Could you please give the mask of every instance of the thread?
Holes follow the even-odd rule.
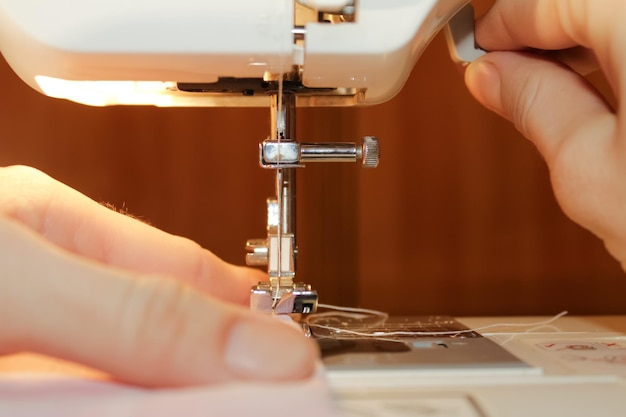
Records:
[[[277,274],[277,280],[276,293],[273,294],[274,302],[272,308],[275,310],[279,302],[281,292],[282,270],[282,244],[283,200],[282,192],[283,190],[283,172],[280,166],[281,160],[280,144],[284,133],[285,125],[283,103],[283,72],[280,70],[278,81],[278,88],[277,107],[275,117],[276,126],[271,127],[277,131],[275,132],[277,144],[279,150],[277,156],[277,167],[275,181],[278,214],[277,229],[277,241],[276,245],[278,269]]]
[[[381,321],[370,324],[373,326],[385,320],[390,316],[387,313],[376,310],[337,306],[326,304],[319,304],[318,307],[334,310],[329,312],[311,314],[305,319],[305,323],[310,327],[326,330],[334,332],[333,339],[338,335],[345,335],[382,340],[389,337],[432,336],[448,336],[453,337],[464,334],[484,331],[485,330],[500,327],[510,327],[519,328],[530,327],[534,328],[550,325],[562,317],[568,314],[568,311],[563,311],[549,319],[541,321],[524,323],[496,323],[479,327],[459,330],[445,331],[377,331],[370,333],[356,331],[328,325],[318,324],[314,320],[326,317],[345,317],[359,320],[368,317],[379,317]]]

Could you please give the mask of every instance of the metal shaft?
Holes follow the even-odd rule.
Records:
[[[313,144],[305,143],[301,143],[300,148],[300,158],[299,162],[353,162],[359,159],[361,151],[354,143],[317,143]]]
[[[271,139],[287,142],[293,142],[295,137],[295,126],[296,96],[291,92],[283,92],[282,97],[282,111],[279,111],[279,95],[275,94],[271,96]],[[277,183],[276,195],[282,197],[282,218],[280,219],[281,233],[295,235],[296,229],[296,169],[292,168],[282,168],[277,170],[277,175],[282,177]]]

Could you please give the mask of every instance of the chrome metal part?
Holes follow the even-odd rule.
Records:
[[[316,311],[318,294],[305,284],[295,284],[297,248],[296,235],[296,168],[303,167],[303,162],[356,161],[361,159],[364,167],[375,167],[378,163],[378,143],[375,137],[365,137],[360,145],[352,143],[298,143],[295,139],[295,118],[296,106],[336,106],[355,105],[364,101],[365,89],[347,88],[306,88],[301,81],[302,68],[300,64],[295,66],[286,74],[266,72],[262,79],[244,79],[222,78],[216,83],[178,84],[176,88],[198,94],[237,96],[249,98],[270,97],[271,136],[259,145],[261,167],[276,170],[276,196],[267,202],[267,238],[250,240],[246,243],[246,264],[253,266],[267,266],[268,280],[252,288],[251,309],[284,313],[310,313]],[[342,23],[354,21],[356,0],[296,0],[292,42],[301,48],[306,40],[306,24],[312,22]]]
[[[317,292],[311,289],[311,286],[301,283],[295,283],[288,287],[282,287],[279,294],[276,294],[275,289],[267,282],[261,282],[257,286],[253,287],[251,295],[251,309],[255,311],[282,314],[300,313],[305,314],[313,313],[317,310],[318,298]]]
[[[359,153],[356,144],[352,143],[302,143],[300,146],[300,162],[353,162],[357,160]]]
[[[268,204],[268,273],[271,285],[275,292],[275,301],[279,299],[279,294],[283,287],[289,287],[293,285],[293,279],[295,271],[297,248],[295,239],[296,221],[296,170],[292,167],[282,167],[279,162],[276,171],[276,199],[274,204]],[[296,95],[291,91],[285,91],[271,95],[271,139],[286,144],[295,144],[295,128]],[[270,211],[275,219],[274,225],[270,223]]]
[[[246,260],[247,264],[253,266],[267,266],[268,277],[269,281],[260,283],[252,289],[251,300],[251,309],[258,311],[267,311],[277,313],[310,313],[315,311],[317,306],[317,294],[309,285],[294,283],[296,272],[297,245],[296,240],[296,168],[302,167],[304,162],[337,162],[361,160],[363,167],[374,167],[378,165],[379,157],[378,140],[372,136],[364,137],[361,144],[349,143],[298,143],[295,139],[295,115],[297,90],[286,88],[281,95],[274,93],[270,94],[271,122],[271,137],[260,144],[260,163],[262,167],[274,169],[276,173],[276,197],[267,200],[267,238],[248,240],[246,247],[247,251]]]
[[[292,31],[292,32],[294,36],[294,42],[303,41],[305,40],[306,34],[306,30],[304,26],[296,26]]]
[[[266,140],[260,144],[260,163],[263,168],[276,168],[280,167],[287,168],[291,167],[292,168],[299,167],[300,155],[300,144],[292,141],[287,142],[271,139],[273,140]]]
[[[246,255],[246,264],[250,266],[264,266],[268,264],[268,246],[267,239],[252,239],[247,241],[246,246],[246,251],[248,252]]]
[[[296,221],[295,207],[296,185],[296,173],[294,167],[289,164],[281,164],[283,158],[287,161],[293,159],[293,152],[297,153],[297,145],[294,139],[295,127],[296,96],[293,91],[288,90],[271,94],[271,127],[270,146],[262,148],[276,160],[276,197],[267,201],[267,238],[248,241],[247,248],[249,252],[246,257],[248,265],[267,265],[269,282],[261,283],[253,289],[251,297],[251,307],[255,310],[266,310],[269,296],[271,311],[280,312],[283,305],[293,298],[296,304],[308,304],[304,307],[296,307],[303,312],[311,312],[311,305],[301,301],[303,294],[297,294],[304,284],[294,284],[297,249],[295,237]],[[317,302],[317,295],[308,288],[307,293],[315,294],[315,307]]]
[[[295,143],[295,127],[296,97],[293,92],[284,92],[280,98],[277,93],[271,96],[271,122],[272,130],[270,139],[275,141],[279,139],[283,143]],[[296,170],[292,168],[283,168],[279,165],[277,172],[276,195],[282,200],[282,204],[280,208],[282,215],[279,223],[281,228],[280,232],[286,234],[295,234],[296,224],[295,209],[296,187]]]
[[[362,139],[360,146],[354,143],[300,143],[300,158],[299,162],[354,162],[358,160],[362,160],[362,166],[366,168],[373,168],[377,166],[379,162],[379,147],[377,138],[372,136],[367,136]]]
[[[376,137],[371,136],[367,136],[363,138],[362,152],[361,156],[363,167],[368,168],[374,168],[378,166],[380,157],[380,150],[378,141]]]
[[[377,166],[379,161],[379,147],[377,138],[371,136],[363,137],[362,143],[358,145],[354,143],[341,142],[333,143],[300,143],[289,141],[266,140],[260,144],[260,163],[262,167],[267,168],[290,167],[288,168],[302,167],[304,162],[354,162],[358,160],[362,160],[362,166],[366,168],[372,168]]]

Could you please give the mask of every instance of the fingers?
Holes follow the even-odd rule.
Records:
[[[282,380],[301,378],[311,375],[317,353],[311,342],[295,329],[269,317],[253,314],[245,309],[222,303],[174,280],[130,274],[83,259],[59,249],[18,223],[0,217],[0,257],[4,275],[0,281],[0,322],[4,324],[0,336],[0,351],[28,350],[77,362],[105,371],[126,382],[150,386],[174,386],[222,382],[243,379]]]
[[[542,51],[542,57],[549,58],[565,65],[578,74],[582,76],[587,76],[600,69],[600,68],[597,58],[592,50],[581,47],[576,47],[563,50],[547,51]]]
[[[617,89],[619,76],[626,68],[626,49],[624,45],[623,20],[626,16],[626,3],[620,0],[498,0],[485,16],[477,21],[476,32],[477,43],[486,50],[493,51],[520,50],[531,48],[542,50],[565,50],[581,46],[594,51],[593,60],[597,57],[600,66],[604,71],[612,87]],[[580,53],[574,50],[564,54],[566,62],[572,61],[571,55],[578,55],[573,61],[580,61]],[[588,55],[583,66],[587,67],[590,60]]]
[[[600,140],[605,139],[612,140],[615,134],[615,116],[607,103],[584,79],[563,66],[534,55],[511,52],[497,52],[488,54],[470,65],[466,72],[466,83],[470,91],[482,104],[512,121],[523,134],[535,143],[550,165],[555,159],[564,143],[577,138],[590,137]]]
[[[626,34],[622,23],[626,15],[626,4],[621,0],[497,0],[492,8],[476,24],[476,40],[481,47],[489,51],[509,51],[530,48],[541,50],[559,51],[557,58],[584,74],[599,67],[603,70],[614,91],[618,91],[619,79],[626,69]],[[580,49],[589,50],[581,53]]]
[[[617,103],[621,104],[624,97],[624,77],[626,73],[626,34],[623,23],[626,18],[626,2],[619,0],[497,0],[491,10],[476,24],[476,38],[481,47],[493,51],[469,66],[466,73],[466,83],[474,96],[484,105],[512,121],[521,132],[535,143],[547,161],[555,194],[562,208],[569,217],[601,238],[611,253],[626,267],[626,220],[623,215],[626,197],[622,180],[626,174],[624,167],[624,117],[621,107],[613,109],[593,87],[576,72],[584,74],[599,66],[611,87]]]
[[[528,47],[553,50],[564,49],[580,45],[587,47],[598,46],[608,40],[606,35],[617,15],[624,11],[623,2],[618,0],[497,0],[488,13],[479,20],[476,29],[477,42],[488,50],[516,50]]]
[[[536,55],[514,52],[492,52],[469,65],[466,72],[466,83],[470,91],[482,104],[512,121],[519,130],[536,145],[548,164],[555,194],[564,212],[573,220],[603,239],[612,254],[626,266],[626,225],[622,213],[626,198],[621,180],[624,176],[620,138],[620,122],[618,117],[600,95],[582,77],[565,67]]]
[[[240,303],[247,303],[251,286],[265,277],[261,271],[231,266],[189,240],[168,234],[144,223],[108,209],[70,188],[34,169],[26,167],[15,166],[0,169],[0,211],[20,221],[38,232],[57,245],[69,251],[106,264],[145,274],[160,274],[176,277],[224,300]]]

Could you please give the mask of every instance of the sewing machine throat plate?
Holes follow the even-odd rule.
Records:
[[[311,321],[311,333],[320,346],[323,362],[328,369],[346,370],[385,369],[441,370],[450,369],[526,369],[531,367],[491,340],[469,329],[452,317],[442,316],[415,316],[383,317],[369,316],[358,318],[339,316],[322,316]]]

